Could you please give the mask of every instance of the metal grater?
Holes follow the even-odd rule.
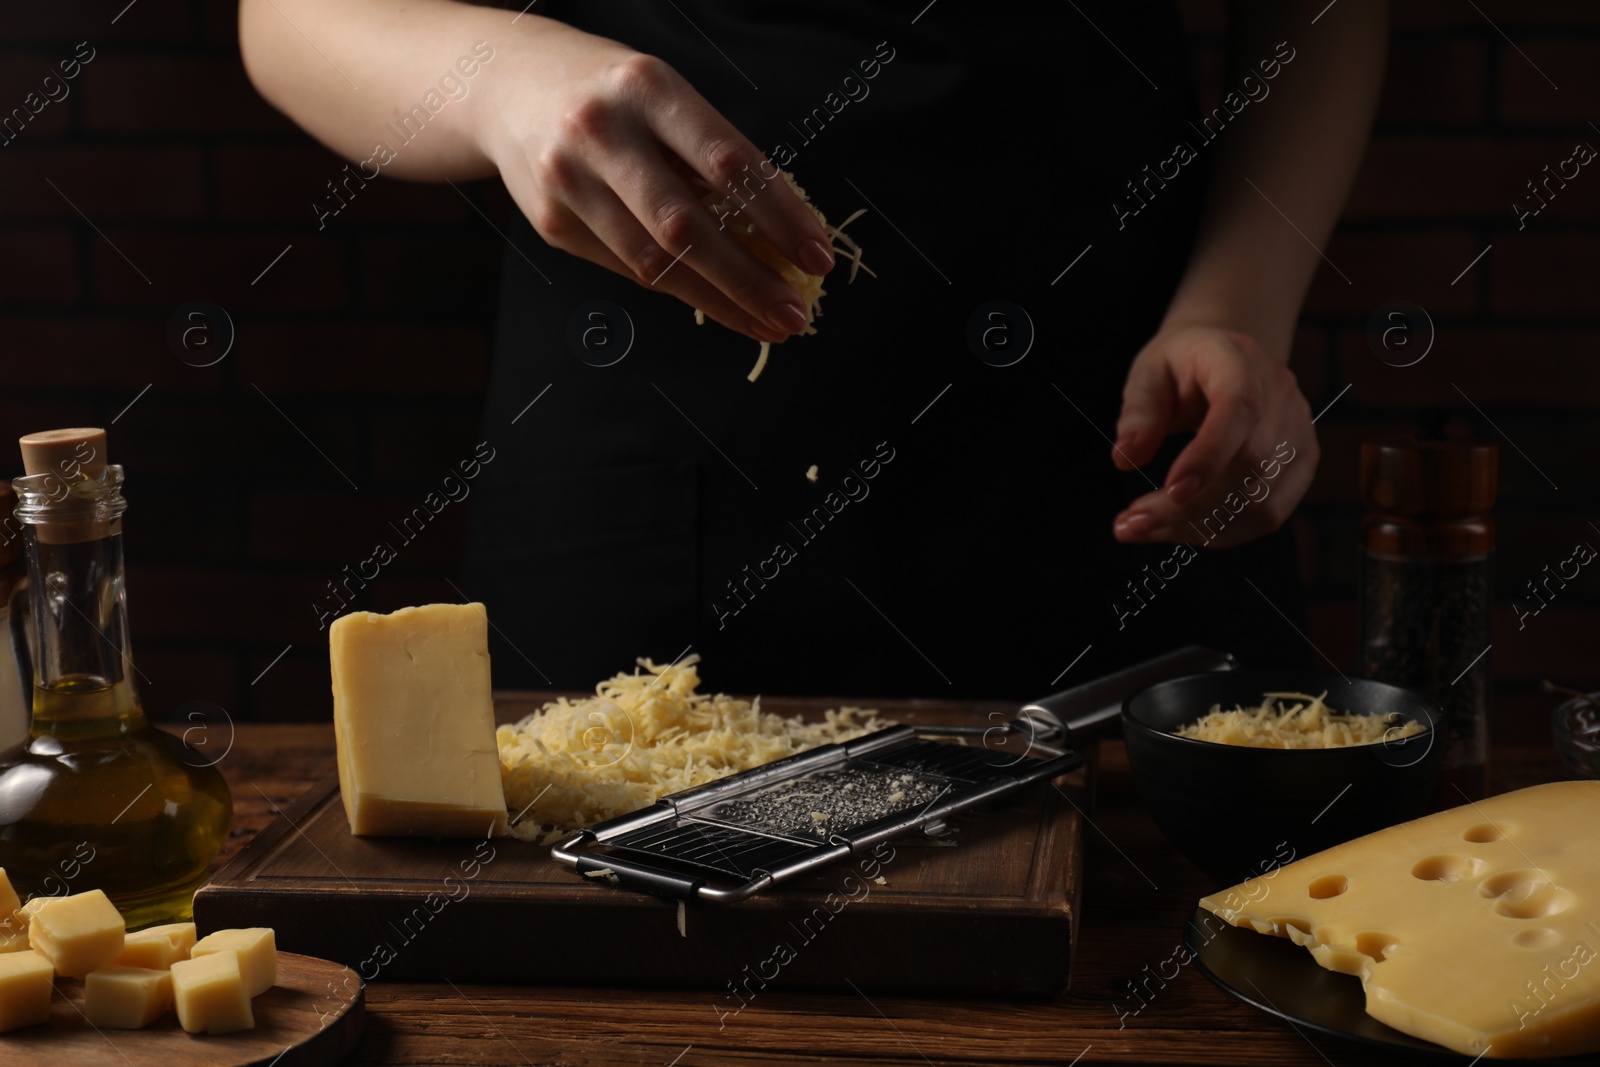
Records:
[[[1081,767],[1082,757],[1062,744],[1079,741],[1118,719],[1123,698],[1148,685],[1186,673],[1232,667],[1232,656],[1190,646],[1026,706],[1013,721],[994,726],[895,726],[847,742],[827,745],[661,799],[644,809],[591,826],[554,846],[551,856],[579,872],[627,888],[673,898],[727,902],[744,899],[772,885],[918,829],[931,838],[946,834],[948,817]],[[977,744],[967,745],[937,738],[978,738]]]

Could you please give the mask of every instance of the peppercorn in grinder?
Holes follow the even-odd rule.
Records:
[[[1364,676],[1421,690],[1436,700],[1444,715],[1437,741],[1445,746],[1435,800],[1440,807],[1453,807],[1487,795],[1491,662],[1492,569],[1496,529],[1490,511],[1497,493],[1497,446],[1491,442],[1439,439],[1364,442],[1361,457],[1361,495],[1368,512],[1361,524],[1360,661]]]

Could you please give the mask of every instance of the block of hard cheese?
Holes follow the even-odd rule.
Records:
[[[435,604],[401,609],[389,615],[355,611],[336,620],[329,629],[337,759],[342,798],[352,832],[359,835],[486,836],[503,832],[506,817],[492,707],[486,612],[481,604]]]
[[[1317,853],[1202,899],[1201,905],[1227,922],[1286,937],[1308,948],[1321,966],[1362,978],[1368,1014],[1394,1028],[1474,1057],[1546,1057],[1600,1050],[1600,780],[1538,785],[1404,823]]]

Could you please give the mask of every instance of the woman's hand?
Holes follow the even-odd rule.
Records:
[[[757,225],[788,258],[810,274],[823,274],[834,264],[829,240],[811,209],[793,193],[772,164],[669,65],[616,42],[546,21],[538,33],[506,42],[495,62],[474,117],[480,144],[535,230],[552,246],[585,258],[646,286],[671,293],[730,328],[762,341],[778,342],[805,328],[807,311],[795,290],[745,248],[702,202],[692,180],[697,175],[742,207],[740,214]]]
[[[1113,533],[1120,542],[1189,541],[1219,548],[1240,544],[1279,528],[1312,483],[1319,456],[1310,409],[1292,373],[1251,337],[1231,330],[1204,326],[1186,326],[1161,332],[1141,349],[1130,368],[1111,458],[1120,469],[1131,470],[1150,461],[1168,434],[1195,428],[1195,437],[1171,464],[1164,487],[1138,498],[1114,519]]]

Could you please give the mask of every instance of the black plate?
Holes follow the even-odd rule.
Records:
[[[1202,973],[1216,985],[1244,1002],[1291,1023],[1310,1041],[1312,1034],[1327,1035],[1394,1054],[1401,1062],[1424,1064],[1542,1065],[1546,1067],[1594,1067],[1600,1060],[1595,1056],[1540,1059],[1474,1059],[1387,1026],[1367,1014],[1361,979],[1322,968],[1307,950],[1290,940],[1224,924],[1204,908],[1197,908],[1184,927],[1184,942]]]

